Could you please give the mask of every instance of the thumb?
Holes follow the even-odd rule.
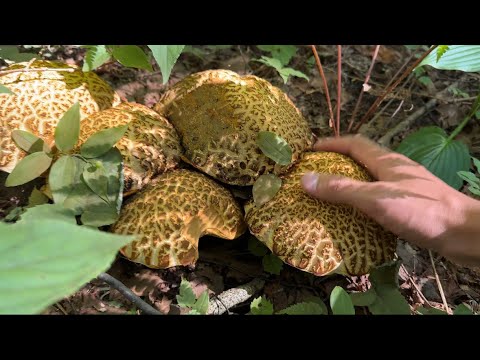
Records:
[[[304,175],[301,180],[302,188],[311,196],[318,199],[334,203],[342,203],[351,205],[361,209],[366,207],[365,200],[365,193],[370,183],[355,180],[344,176],[324,174],[309,172]]]

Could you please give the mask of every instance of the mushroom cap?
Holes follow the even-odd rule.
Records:
[[[194,171],[186,170],[176,170],[163,174],[156,178],[141,191],[132,197],[122,208],[119,219],[111,228],[111,232],[123,234],[139,234],[138,239],[121,249],[121,253],[132,261],[143,264],[152,268],[166,268],[181,265],[194,265],[198,258],[198,239],[206,234],[226,239],[234,239],[244,233],[246,229],[241,208],[237,203],[230,192],[205,175]]]
[[[55,126],[63,115],[77,100],[80,105],[81,119],[100,110],[109,108],[120,103],[120,98],[105,81],[92,72],[83,73],[78,67],[58,62],[37,60],[30,64],[26,62],[11,65],[6,70],[22,69],[27,67],[32,68],[52,68],[63,69],[74,68],[74,72],[62,71],[35,71],[10,73],[0,76],[0,83],[10,89],[14,94],[0,94],[0,170],[11,172],[20,159],[24,157],[25,153],[17,147],[11,138],[11,131],[18,129],[28,131],[38,136],[51,146],[54,142],[54,134]]]
[[[128,124],[128,128],[124,136],[116,144],[124,159],[124,171],[125,183],[124,192],[131,194],[139,190],[155,176],[176,168],[180,161],[182,149],[178,135],[168,120],[146,106],[135,103],[121,103],[120,105],[90,115],[81,122],[80,135],[80,144],[86,141],[88,137],[101,130],[109,128]]]
[[[185,160],[200,170],[225,183],[233,185],[252,185],[259,176],[268,172],[278,174],[284,172],[289,166],[280,166],[263,154],[256,142],[258,131],[270,131],[282,137],[292,148],[292,161],[296,160],[300,154],[312,145],[313,137],[306,120],[285,93],[265,80],[252,75],[242,76],[228,70],[209,70],[190,75],[177,83],[161,97],[154,109],[171,121],[179,134],[185,150]]]
[[[255,236],[286,263],[299,269],[320,276],[335,273],[354,275],[368,274],[371,269],[393,259],[396,243],[396,236],[382,227],[357,209],[348,205],[330,203],[313,198],[303,191],[300,180],[304,174],[311,171],[322,173],[343,175],[361,181],[374,181],[365,169],[349,157],[337,153],[327,152],[306,152],[287,174],[282,176],[282,186],[272,200],[258,207],[251,201],[245,205],[246,214],[245,218],[251,233]]]

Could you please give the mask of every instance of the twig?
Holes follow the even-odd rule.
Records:
[[[234,306],[239,304],[249,299],[255,293],[262,289],[266,281],[256,278],[250,282],[223,292],[216,297],[211,299],[208,308],[207,315],[220,315],[224,313]]]
[[[67,311],[66,311],[62,305],[59,302],[54,305],[65,315],[68,315]]]
[[[433,257],[431,250],[428,250],[431,263],[435,276],[438,288],[439,289],[443,304],[447,313],[447,314],[452,315],[452,312],[448,305],[443,289],[439,276],[436,269]]]
[[[355,118],[362,100],[364,92],[365,92],[367,87],[368,87],[368,82],[370,79],[371,74],[379,51],[380,45],[376,45],[372,58],[372,61],[366,75],[365,81],[364,82],[359,96],[351,117],[347,130],[347,132],[350,132]]]
[[[404,72],[397,80],[386,89],[382,95],[378,97],[366,113],[362,118],[359,123],[354,130],[356,133],[363,123],[373,114],[385,97],[397,87],[400,82],[404,80],[423,59],[427,56],[435,49],[436,49],[437,45],[433,46],[427,51],[418,59],[406,70]]]
[[[432,305],[419,288],[417,284],[415,282],[413,278],[409,273],[405,266],[402,263],[401,268],[405,273],[407,275],[408,279],[412,285],[413,285],[417,292],[417,293],[421,299],[427,303],[430,307],[434,307]]]
[[[136,295],[120,281],[110,275],[106,273],[101,273],[97,278],[103,281],[108,284],[113,288],[120,292],[124,297],[130,301],[139,309],[144,313],[148,315],[163,315],[162,313],[151,306],[144,301]]]
[[[335,130],[334,115],[333,110],[329,93],[328,86],[321,62],[316,49],[315,45],[311,45],[312,50],[315,58],[317,67],[322,79],[325,92],[325,94],[330,115],[330,119],[329,123],[332,124],[332,125],[335,135],[337,135],[336,128]]]
[[[335,128],[337,132],[336,134],[337,138],[340,134],[340,121],[341,101],[341,89],[342,85],[341,81],[342,75],[341,68],[342,70],[342,60],[341,45],[337,45],[337,99],[337,111],[336,126]]]
[[[67,72],[73,72],[77,70],[78,69],[72,68],[20,68],[22,69],[18,69],[6,70],[0,71],[0,76],[12,73],[20,72],[19,73],[25,72],[46,71]]]

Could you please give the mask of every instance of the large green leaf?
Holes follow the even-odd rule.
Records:
[[[252,193],[254,201],[256,206],[260,206],[264,204],[273,199],[279,190],[282,184],[282,180],[277,176],[273,174],[264,174],[259,177],[255,182],[252,189]]]
[[[377,295],[374,289],[372,288],[371,288],[364,292],[358,292],[350,293],[349,295],[354,306],[368,306],[374,303],[375,299],[376,299]]]
[[[55,144],[57,148],[61,151],[66,152],[73,149],[78,140],[79,136],[80,126],[80,106],[77,101],[70,109],[66,111],[62,118],[59,121],[55,130]]]
[[[182,52],[185,46],[186,45],[148,45],[148,46],[152,52],[153,56],[158,64],[162,72],[163,84],[166,84],[169,78],[174,65]]]
[[[332,291],[330,295],[330,304],[332,311],[334,315],[355,315],[355,310],[351,299],[346,291],[340,286],[336,286]]]
[[[40,56],[39,55],[31,53],[20,53],[17,47],[17,45],[0,45],[0,58],[10,60],[16,62],[21,62],[28,61],[34,58],[38,58]]]
[[[431,126],[423,128],[416,132],[406,137],[398,147],[396,151],[405,155],[417,162],[425,166],[428,170],[454,188],[459,189],[462,185],[462,180],[458,177],[457,172],[462,171],[467,171],[470,166],[470,157],[468,147],[463,142],[456,140],[449,140],[444,130],[438,127]]]
[[[284,314],[287,315],[320,315],[325,314],[322,306],[317,303],[313,302],[301,302],[303,303],[298,303],[290,306],[276,313],[280,315]]]
[[[437,63],[438,53],[445,50],[441,47],[434,50],[418,65],[420,66],[429,65],[437,69],[450,70],[459,70],[467,72],[475,72],[480,71],[480,45],[449,45],[447,51],[441,56]]]
[[[76,172],[77,162],[83,163],[83,161],[75,157],[67,155],[59,158],[52,166],[49,175],[49,184],[52,195],[55,203],[62,204],[68,196],[72,190],[75,182],[75,176]]]
[[[86,185],[96,194],[103,199],[107,199],[108,180],[107,176],[102,164],[100,163],[97,165],[87,164],[84,168],[84,170],[82,174],[82,178]]]
[[[11,95],[14,93],[11,90],[3,85],[0,85],[0,94],[7,94]]]
[[[24,222],[28,222],[36,220],[48,220],[52,219],[66,222],[77,225],[74,212],[71,210],[66,208],[61,205],[55,204],[42,204],[27,209],[20,217],[20,221]]]
[[[49,167],[53,159],[44,152],[36,152],[26,156],[17,164],[13,170],[6,179],[5,186],[9,187],[21,185],[26,183],[36,178],[45,172]]]
[[[152,71],[152,68],[148,57],[145,53],[141,48],[135,45],[123,45],[114,47],[112,54],[115,59],[125,66],[130,67]]]
[[[32,153],[42,151],[49,153],[51,150],[49,146],[40,138],[33,134],[27,131],[21,130],[12,130],[11,136],[13,140],[19,148],[29,153]]]
[[[286,66],[290,61],[297,51],[297,47],[293,45],[257,45],[258,48],[263,51],[270,52],[273,58],[279,60],[282,66]]]
[[[81,147],[80,151],[82,156],[86,158],[93,158],[101,156],[111,149],[124,135],[128,128],[128,125],[123,125],[102,130],[97,132],[89,137]]]
[[[90,46],[84,46],[87,50],[84,60],[84,62],[82,70],[85,72],[91,71],[99,67],[105,63],[110,60],[111,56],[107,49],[105,45],[94,45]]]
[[[276,275],[280,275],[284,263],[275,254],[271,253],[269,254],[264,256],[262,260],[262,263],[264,271],[268,272],[268,273]]]
[[[21,221],[12,225],[0,222],[0,291],[0,314],[32,314],[39,313],[49,305],[73,293],[90,280],[109,268],[119,249],[134,239],[135,237],[112,234],[82,227],[61,220],[48,219]]]
[[[277,163],[281,165],[287,165],[291,163],[292,159],[292,150],[289,144],[280,136],[272,132],[268,131],[259,131],[257,138],[257,144],[265,155]]]

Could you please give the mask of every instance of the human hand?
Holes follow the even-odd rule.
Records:
[[[318,141],[314,146],[314,150],[337,152],[351,157],[365,166],[372,176],[379,180],[374,182],[363,182],[340,176],[312,173],[305,174],[301,180],[304,190],[313,197],[334,203],[345,203],[357,208],[397,235],[418,246],[435,250],[454,261],[467,265],[480,265],[480,211],[480,203],[452,188],[420,165],[405,156],[381,147],[368,139],[358,135]]]

